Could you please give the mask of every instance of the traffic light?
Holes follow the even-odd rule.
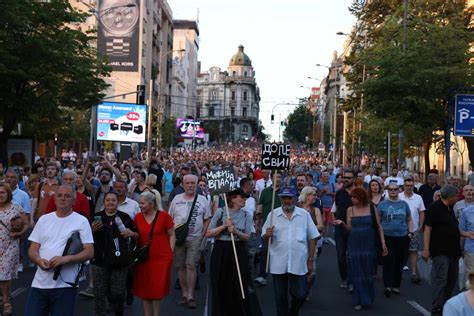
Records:
[[[137,85],[137,91],[136,100],[136,104],[145,104],[145,85]]]
[[[274,120],[274,114],[271,114],[271,121],[273,124]]]
[[[388,136],[385,136],[384,139],[384,149],[387,150],[388,148]]]
[[[56,133],[54,136],[54,144],[57,145],[58,143],[58,136]]]

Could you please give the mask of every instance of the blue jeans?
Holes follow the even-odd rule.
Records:
[[[74,308],[77,288],[69,288],[45,289],[31,288],[27,302],[25,313],[25,315],[32,316],[46,316],[50,315],[53,316],[74,315]]]
[[[272,274],[273,278],[273,283],[276,304],[277,316],[297,316],[301,307],[305,301],[308,292],[307,279],[307,275],[296,275],[287,273],[285,274]],[[289,288],[289,293],[292,299],[290,308],[288,302],[288,286]]]
[[[343,282],[348,281],[346,282],[351,283],[350,275],[350,271],[348,271],[347,255],[347,251],[348,233],[341,224],[334,227],[335,233],[335,239],[337,256],[338,266],[340,277]]]
[[[259,264],[259,272],[257,277],[261,277],[265,279],[267,275],[266,270],[267,253],[268,249],[268,241],[267,241],[260,236],[259,235],[261,241],[262,247],[259,252],[258,254]]]

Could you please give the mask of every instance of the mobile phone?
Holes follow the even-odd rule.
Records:
[[[100,222],[101,220],[101,216],[94,216],[94,222]]]
[[[92,162],[97,162],[99,159],[99,157],[94,155],[90,156],[89,155],[88,160]]]

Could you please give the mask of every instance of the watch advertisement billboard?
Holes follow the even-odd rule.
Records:
[[[103,102],[97,105],[97,140],[142,143],[146,142],[147,110],[147,106],[128,103],[108,102]]]
[[[94,11],[98,21],[97,46],[99,54],[103,56],[107,56],[110,65],[114,71],[133,72],[138,71],[139,42],[140,0],[98,0],[98,10]]]
[[[177,137],[180,138],[195,138],[204,139],[204,130],[202,126],[201,127],[201,122],[195,121],[192,119],[182,118],[178,118],[176,122]]]

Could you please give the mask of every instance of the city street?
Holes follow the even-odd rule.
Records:
[[[424,282],[419,285],[412,284],[408,281],[409,277],[408,272],[404,272],[404,279],[402,284],[400,296],[393,295],[387,299],[383,294],[383,285],[379,268],[379,275],[376,280],[376,296],[375,303],[370,309],[359,312],[352,310],[351,296],[347,291],[339,288],[339,279],[336,260],[335,247],[330,243],[324,246],[317,271],[317,277],[311,301],[303,306],[300,316],[319,315],[335,316],[340,315],[357,315],[361,313],[368,316],[377,315],[392,316],[429,315],[430,297],[430,286]],[[206,299],[208,274],[199,274],[200,290],[196,290],[196,299],[198,306],[197,310],[192,310],[177,306],[176,302],[180,296],[179,291],[172,289],[171,294],[164,300],[161,310],[161,315],[172,316],[205,315],[205,303]],[[15,282],[12,290],[15,315],[23,315],[23,312],[34,271],[30,269],[20,274],[20,278]],[[267,286],[257,288],[257,292],[264,315],[275,315],[275,311],[271,278],[269,278]],[[76,306],[76,315],[93,315],[94,306],[94,299],[88,299],[78,296]],[[136,299],[131,307],[126,307],[126,315],[143,315],[141,302]],[[81,291],[86,285],[85,281],[81,285]]]

